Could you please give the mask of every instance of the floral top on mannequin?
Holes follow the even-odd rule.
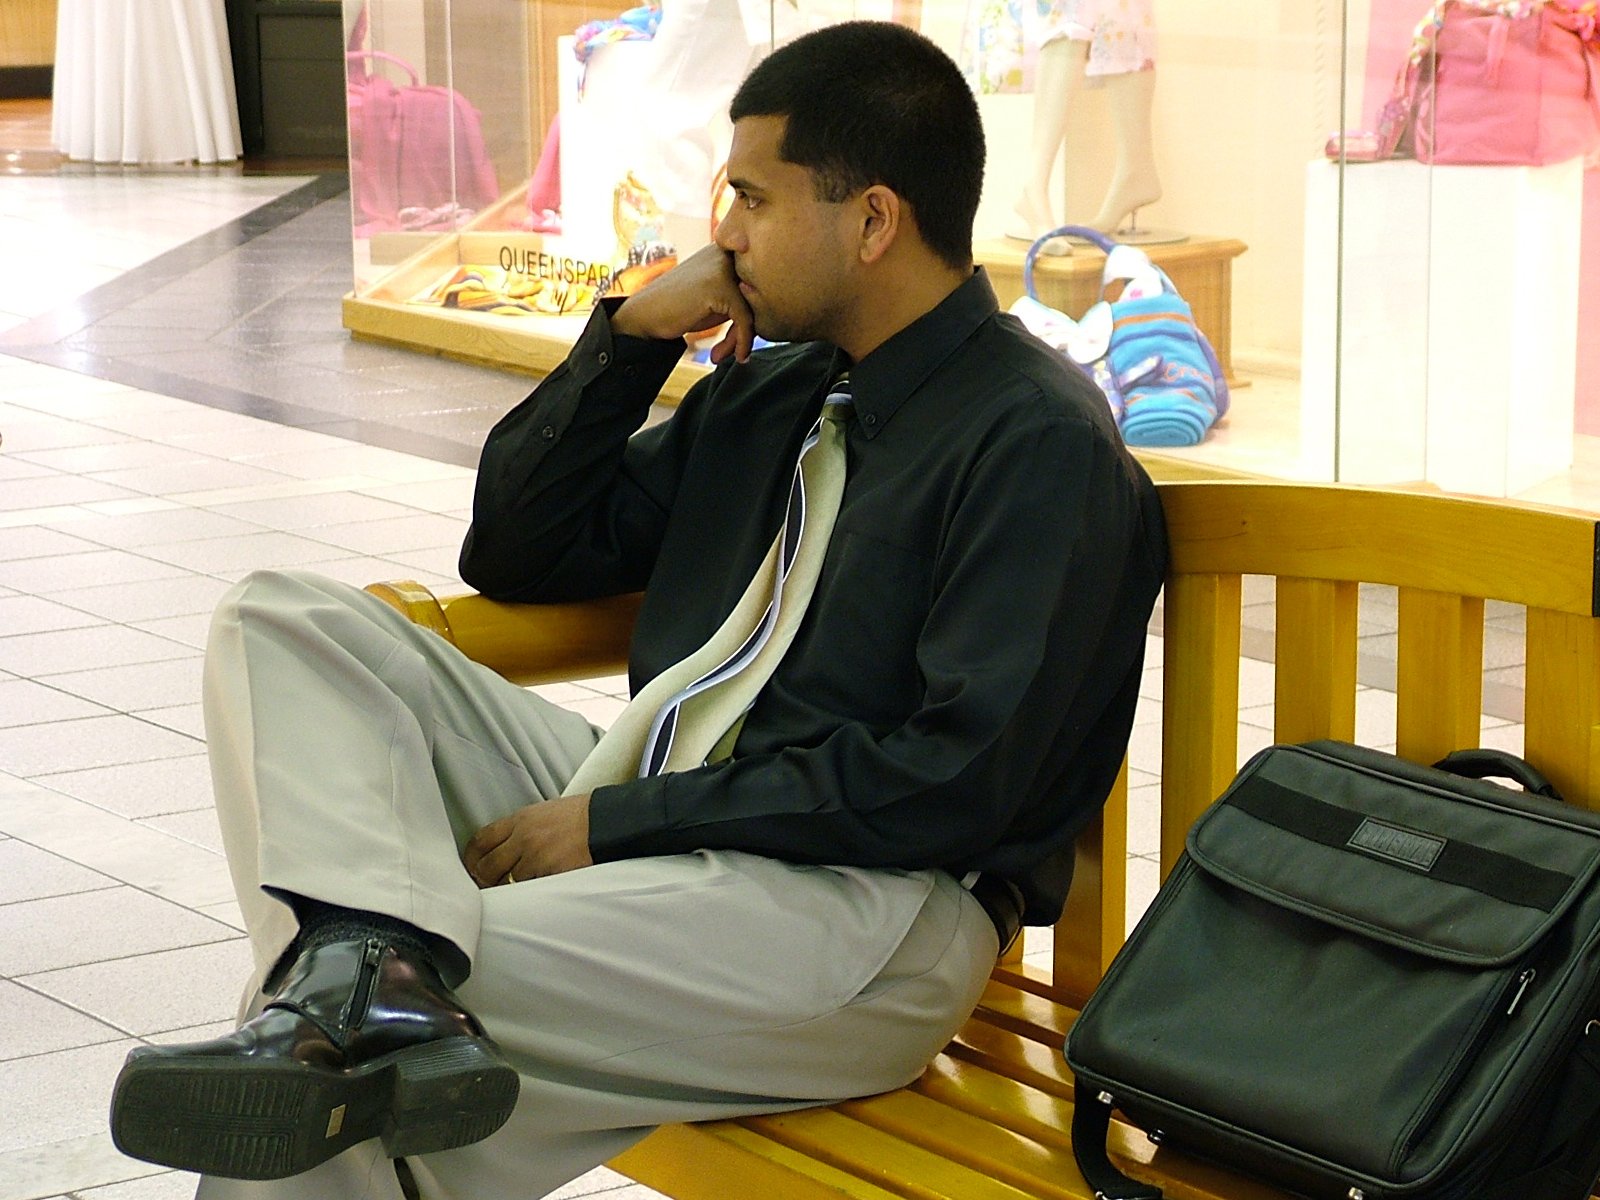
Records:
[[[966,72],[978,93],[1034,91],[1035,109],[1028,169],[1014,207],[1015,218],[1006,235],[1029,241],[1062,224],[1050,198],[1050,177],[1062,149],[1074,94],[1084,82],[1106,89],[1116,137],[1116,160],[1112,181],[1098,213],[1084,224],[1111,234],[1129,214],[1160,198],[1161,187],[1154,160],[1151,114],[1154,86],[1155,49],[1154,0],[976,0],[965,38]],[[1060,239],[1046,246],[1046,253],[1069,253],[1069,244]]]

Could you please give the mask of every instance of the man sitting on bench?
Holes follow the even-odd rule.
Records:
[[[632,298],[602,302],[566,362],[492,430],[484,450],[461,574],[491,598],[565,601],[646,590],[629,662],[635,700],[603,738],[587,721],[501,679],[367,593],[302,572],[252,574],[223,600],[213,624],[203,693],[223,837],[258,964],[246,1023],[217,1041],[135,1049],[117,1082],[111,1128],[126,1153],[205,1174],[200,1197],[331,1200],[416,1194],[465,1200],[530,1200],[607,1160],[660,1124],[778,1111],[893,1089],[912,1081],[966,1019],[1018,924],[1056,922],[1070,882],[1074,837],[1097,813],[1116,777],[1134,715],[1147,620],[1165,570],[1165,534],[1153,486],[1121,444],[1104,399],[1071,366],[1003,314],[970,248],[985,153],[975,98],[946,54],[906,28],[867,22],[831,26],[778,49],[751,74],[734,99],[730,180],[738,199],[708,247]],[[690,332],[728,322],[715,369],[665,423],[639,431]],[[783,344],[751,353],[755,334]]]

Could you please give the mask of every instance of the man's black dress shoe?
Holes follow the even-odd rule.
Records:
[[[303,1172],[362,1141],[378,1136],[391,1158],[461,1147],[489,1136],[509,1118],[518,1097],[519,1077],[426,960],[373,938],[321,946],[299,956],[260,1014],[223,1039],[166,1047],[140,1047],[130,1053],[114,1088],[111,1117],[113,1140],[129,1156],[190,1171],[241,1179],[277,1179]]]

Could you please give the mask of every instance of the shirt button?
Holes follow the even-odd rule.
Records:
[[[863,424],[869,428],[873,428],[877,425],[878,419],[875,414],[869,413],[863,417]]]
[[[540,431],[541,437],[545,440],[553,440],[556,435],[556,430],[554,426],[546,424]]]
[[[600,366],[604,367],[609,364],[611,357],[608,351],[600,351],[597,357],[597,360]]]

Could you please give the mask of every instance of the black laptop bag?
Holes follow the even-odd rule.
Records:
[[[1065,1055],[1077,1079],[1073,1145],[1082,1172],[1099,1197],[1144,1200],[1162,1193],[1119,1174],[1106,1155],[1107,1126],[1113,1106],[1155,1141],[1245,1172],[1314,1200],[1576,1200],[1591,1195],[1600,1167],[1600,816],[1570,806],[1523,760],[1493,751],[1460,751],[1432,769],[1341,742],[1271,747],[1253,758],[1189,832],[1186,851],[1068,1035]],[[1527,792],[1485,781],[1490,774],[1513,777]]]

